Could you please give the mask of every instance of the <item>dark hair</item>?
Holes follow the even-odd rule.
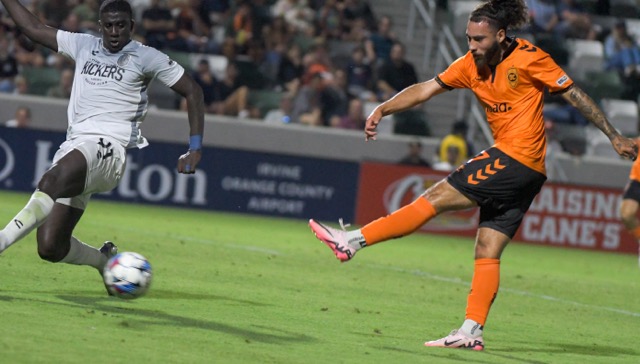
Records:
[[[131,6],[129,2],[125,0],[105,0],[101,5],[99,10],[99,14],[101,15],[106,12],[124,12],[128,14],[133,19],[133,12]]]
[[[522,0],[490,0],[475,7],[470,16],[468,21],[477,22],[486,21],[498,30],[518,29],[523,27],[528,21],[529,17],[526,3]]]

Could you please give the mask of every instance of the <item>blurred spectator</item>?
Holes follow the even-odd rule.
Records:
[[[631,34],[629,33],[624,19],[618,19],[614,25],[611,29],[610,33],[605,37],[604,42],[604,50],[605,58],[609,59],[612,57],[625,46],[629,38],[632,38]]]
[[[380,68],[378,75],[377,87],[379,92],[378,96],[381,101],[386,100],[405,88],[418,82],[417,74],[413,65],[405,60],[405,48],[402,43],[397,42],[391,47],[390,60],[384,63]]]
[[[365,125],[366,119],[364,112],[363,103],[359,98],[354,98],[349,101],[348,107],[348,111],[346,115],[342,116],[337,115],[331,118],[330,123],[332,127],[334,127],[346,129],[363,130]]]
[[[203,0],[202,9],[208,15],[211,20],[213,24],[223,24],[229,15],[230,11],[230,0]]]
[[[373,91],[374,78],[373,71],[370,65],[365,62],[365,52],[363,47],[357,47],[352,51],[351,58],[346,68],[347,82],[347,87],[349,94],[353,97],[357,97],[367,101],[376,101],[377,99]]]
[[[45,65],[45,59],[42,52],[43,49],[41,45],[34,43],[25,36],[23,35],[18,35],[14,41],[15,58],[19,66],[34,67],[41,67]]]
[[[440,162],[447,163],[454,167],[451,169],[444,169],[447,170],[452,170],[467,161],[474,153],[473,146],[468,140],[466,135],[468,130],[468,124],[462,120],[453,123],[451,132],[443,138],[438,148],[438,157]],[[439,167],[446,167],[445,163]]]
[[[559,23],[556,29],[560,37],[582,39],[595,40],[597,36],[597,33],[592,22],[591,17],[585,10],[580,3],[575,0],[560,0],[558,5],[559,17]]]
[[[291,116],[291,123],[303,124],[313,126],[317,126],[322,125],[322,112],[320,104],[321,93],[324,86],[325,73],[321,72],[317,72],[312,74],[308,83],[304,84],[300,87],[293,100]]]
[[[277,65],[270,64],[266,56],[265,46],[263,41],[259,39],[253,39],[247,43],[247,56],[237,57],[235,61],[238,71],[238,75],[237,82],[241,85],[247,86],[251,89],[264,89],[269,88],[275,84],[277,69]]]
[[[14,55],[10,50],[10,43],[6,35],[0,34],[0,92],[9,93],[13,92],[14,88],[14,77],[19,73],[17,60]]]
[[[200,0],[180,0],[179,5],[179,11],[176,20],[176,27],[178,44],[186,43],[188,52],[195,53],[220,53],[220,46],[216,43],[214,39],[210,38],[210,29],[208,23],[203,21],[201,17],[198,13],[198,8]]]
[[[60,79],[59,84],[49,89],[46,94],[49,97],[68,99],[70,98],[74,77],[74,70],[66,68],[62,71],[60,75]]]
[[[605,70],[616,70],[624,84],[624,88],[621,94],[620,98],[636,101],[640,93],[640,48],[636,42],[627,34],[621,36],[619,45],[620,49],[607,59],[605,65]]]
[[[192,76],[194,80],[197,84],[201,86],[203,93],[203,97],[205,105],[205,110],[212,112],[212,104],[216,101],[217,83],[218,82],[215,78],[211,70],[209,62],[207,59],[201,59],[198,63],[196,69],[192,72]]]
[[[349,99],[347,91],[346,74],[344,70],[337,70],[333,73],[323,73],[323,85],[320,96],[320,101],[322,125],[329,126],[331,125],[331,120],[336,117],[340,118],[348,113],[349,103]]]
[[[354,42],[359,43],[366,41],[370,36],[371,32],[367,28],[364,19],[359,18],[355,19],[348,33],[343,33],[342,38],[345,41],[350,41]]]
[[[307,0],[279,0],[272,6],[272,15],[275,17],[282,16],[288,24],[292,26],[293,30],[309,35],[313,35],[315,29],[313,21],[314,21],[314,12],[308,5]]]
[[[245,118],[250,116],[257,117],[256,112],[249,109],[248,102],[249,87],[238,84],[238,71],[235,63],[229,63],[225,71],[225,76],[220,82],[216,82],[216,92],[215,100],[209,110],[216,114],[231,116],[237,116],[241,118]]]
[[[19,74],[15,76],[14,81],[14,87],[13,94],[20,95],[25,95],[29,94],[29,84],[26,78]]]
[[[326,0],[317,12],[316,18],[317,30],[317,34],[327,39],[341,39],[343,34],[342,12],[338,5],[338,0]]]
[[[371,6],[367,0],[344,0],[344,9],[343,11],[344,23],[346,27],[345,33],[350,33],[355,21],[359,19],[363,21],[366,28],[371,31],[376,30],[376,19]]]
[[[303,59],[304,73],[302,77],[302,83],[304,84],[308,83],[313,76],[317,73],[324,73],[329,72],[332,68],[332,63],[328,52],[326,43],[322,39],[318,39],[306,54],[304,54]]]
[[[268,124],[287,124],[291,122],[291,115],[293,107],[293,96],[290,94],[286,94],[281,98],[278,109],[269,110],[266,114],[264,118],[264,122]]]
[[[534,35],[541,33],[553,34],[560,21],[558,8],[555,0],[526,0],[526,2],[531,20],[530,21],[530,30]]]
[[[293,43],[287,50],[285,55],[281,59],[279,64],[276,78],[279,85],[283,88],[288,90],[295,89],[304,71],[304,67],[302,63],[302,53],[300,47]],[[295,85],[291,85],[292,81]]]
[[[73,6],[71,2],[66,0],[49,0],[45,1],[38,1],[39,7],[39,14],[44,17],[44,22],[49,26],[56,28],[60,28],[64,20],[69,14]]]
[[[455,145],[449,145],[445,151],[445,157],[440,159],[438,162],[433,165],[433,170],[446,171],[452,171],[458,167],[461,163],[459,162],[461,158],[460,159],[461,152],[459,146]]]
[[[374,67],[378,67],[386,62],[390,59],[391,48],[396,41],[396,37],[392,30],[392,19],[388,16],[382,16],[378,23],[377,31],[371,33],[370,37],[365,42],[366,56],[369,62],[371,62]]]
[[[243,49],[247,42],[254,38],[254,23],[252,7],[249,1],[240,1],[233,16],[232,28],[236,44],[239,48]]]
[[[31,120],[31,111],[28,107],[24,106],[19,106],[16,110],[14,118],[10,120],[6,121],[4,125],[7,127],[16,128],[26,128],[30,126]]]
[[[177,39],[176,24],[170,10],[167,6],[167,0],[151,0],[151,5],[142,13],[142,34],[144,37],[146,45],[162,50],[166,48],[172,43],[172,49],[188,51],[186,44],[180,44],[180,41]]]
[[[430,163],[422,157],[422,145],[418,139],[409,143],[408,146],[409,149],[407,155],[400,160],[397,164],[417,166],[431,167]]]
[[[78,0],[78,4],[72,9],[72,13],[78,17],[80,28],[84,29],[86,33],[87,32],[95,34],[93,35],[98,35],[98,26],[97,22],[98,20],[99,4],[98,0]],[[142,14],[134,14],[134,16],[138,15]]]

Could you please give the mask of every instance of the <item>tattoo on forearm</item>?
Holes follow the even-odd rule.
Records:
[[[584,91],[577,87],[573,87],[569,92],[569,97],[572,105],[578,109],[584,117],[600,129],[611,139],[617,132],[614,127],[610,124],[601,110],[595,103]]]

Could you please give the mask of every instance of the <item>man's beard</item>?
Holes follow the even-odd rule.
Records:
[[[500,46],[498,42],[494,42],[494,43],[491,48],[490,48],[479,58],[474,57],[474,61],[477,67],[480,68],[484,67],[484,66],[489,64],[489,63],[496,55],[499,51],[500,50]]]

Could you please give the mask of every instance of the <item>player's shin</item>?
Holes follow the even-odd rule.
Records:
[[[70,246],[69,251],[65,257],[59,262],[64,263],[78,265],[86,265],[91,266],[101,271],[104,267],[107,261],[107,257],[96,248],[86,244],[80,241],[76,238],[72,236],[70,240]]]
[[[52,210],[54,203],[53,199],[45,193],[40,191],[35,191],[32,195],[29,201],[25,206],[6,226],[0,233],[0,253],[7,249],[11,245],[26,236],[33,230],[41,225],[46,219]]]
[[[468,335],[471,336],[473,330],[480,329],[480,333],[486,321],[491,306],[497,294],[499,286],[500,270],[500,259],[489,259],[485,258],[475,260],[474,273],[471,286],[471,290],[468,297],[465,323],[461,329]],[[474,329],[476,323],[481,326]]]
[[[390,239],[396,238],[410,234],[418,229],[436,215],[436,211],[429,201],[422,197],[420,197],[413,202],[386,216],[378,219],[368,224],[361,229],[362,235],[364,236],[367,246]]]

